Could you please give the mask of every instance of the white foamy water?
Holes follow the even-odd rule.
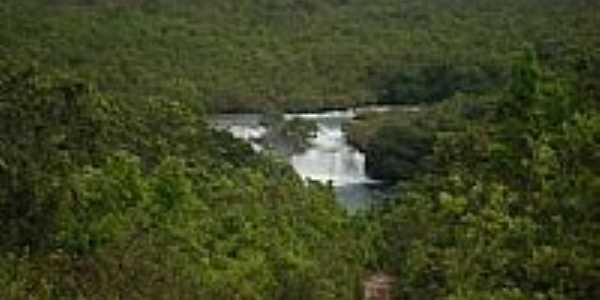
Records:
[[[330,183],[336,187],[352,184],[368,183],[373,182],[366,176],[365,169],[365,158],[364,154],[348,145],[344,134],[341,127],[341,120],[337,122],[327,121],[318,124],[319,129],[315,138],[311,140],[311,147],[305,152],[293,155],[289,161],[301,176],[326,183]]]
[[[345,134],[342,127],[344,123],[355,117],[358,112],[364,111],[369,108],[359,110],[345,110],[320,113],[292,114],[284,114],[286,119],[298,118],[309,119],[316,122],[319,127],[315,137],[310,140],[311,145],[305,152],[293,154],[288,158],[290,163],[301,177],[307,179],[319,181],[326,184],[331,184],[335,189],[339,200],[349,211],[369,206],[372,193],[369,186],[378,183],[366,176],[365,167],[365,155],[348,144]],[[253,141],[266,133],[266,128],[260,125],[261,116],[257,114],[225,114],[216,116],[212,123],[215,128],[229,131],[236,137],[249,141],[258,150],[263,149]],[[374,107],[372,111],[387,111],[385,107]]]

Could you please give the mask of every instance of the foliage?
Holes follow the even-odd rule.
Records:
[[[395,275],[399,299],[599,299],[600,161],[600,51],[598,2],[585,0],[460,0],[285,0],[198,1],[132,0],[6,0],[0,7],[0,196],[0,299],[358,299],[365,268],[382,269]],[[252,151],[250,146],[223,132],[213,132],[205,125],[203,113],[214,111],[303,111],[374,103],[428,103],[417,114],[393,113],[367,118],[349,129],[367,155],[369,174],[402,183],[398,199],[368,214],[350,218],[336,204],[331,188],[302,181],[285,162]],[[305,141],[315,126],[292,120],[281,124],[282,132]],[[532,44],[522,54],[523,42]]]
[[[2,228],[0,249],[0,299],[97,299],[116,298],[139,299],[356,299],[363,265],[369,258],[369,239],[356,237],[353,223],[336,204],[332,190],[315,184],[307,185],[286,165],[253,152],[249,146],[225,134],[209,131],[195,108],[185,103],[151,98],[144,102],[130,102],[103,95],[80,83],[39,75],[34,69],[16,70],[6,67],[0,84],[0,138],[0,220]]]
[[[469,121],[489,119],[497,97],[493,94],[482,96],[477,96],[469,94],[458,94],[434,106],[425,106],[403,109],[398,109],[383,113],[372,113],[361,116],[347,127],[349,141],[363,151],[366,157],[366,170],[370,177],[392,182],[403,181],[415,178],[427,173],[436,172],[437,167],[433,157],[435,146],[438,141],[452,139],[454,133],[464,131]]]
[[[382,86],[380,89],[379,99],[385,103],[404,104],[411,104],[430,103],[444,100],[450,98],[457,93],[481,93],[490,91],[501,88],[505,81],[504,77],[507,77],[501,71],[488,66],[459,66],[451,65],[427,65],[415,67],[405,67],[399,70],[397,74],[393,74],[390,78],[382,80]]]
[[[512,82],[506,92],[496,104],[493,118],[472,121],[462,130],[437,141],[435,151],[437,173],[412,182],[399,203],[381,211],[383,234],[387,241],[383,264],[399,278],[397,291],[403,299],[596,299],[600,293],[595,283],[600,279],[596,271],[598,267],[598,166],[597,153],[600,131],[597,106],[588,101],[574,101],[582,92],[570,87],[579,85],[569,74],[560,75],[540,65],[534,51],[529,50],[514,64]]]
[[[476,0],[451,1],[445,0],[407,1],[385,0],[318,1],[314,0],[258,1],[179,0],[175,1],[147,0],[30,0],[26,1],[8,0],[0,3],[0,19],[5,20],[0,32],[0,57],[14,57],[15,61],[38,61],[44,69],[68,71],[96,85],[103,94],[124,95],[128,98],[160,97],[206,102],[207,108],[222,111],[260,111],[271,107],[297,111],[350,106],[370,102],[390,102],[439,101],[458,92],[485,91],[502,85],[507,80],[512,53],[525,42],[533,43],[547,62],[560,67],[573,51],[598,49],[598,3],[593,1],[511,0],[506,1]]]

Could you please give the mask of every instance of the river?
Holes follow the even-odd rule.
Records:
[[[365,171],[365,155],[348,143],[343,128],[343,124],[353,119],[358,114],[365,111],[387,111],[387,107],[376,106],[356,109],[329,111],[317,113],[292,113],[283,115],[286,119],[299,118],[312,120],[319,126],[316,134],[310,141],[310,146],[304,151],[286,156],[289,162],[300,176],[304,178],[319,181],[333,186],[340,204],[350,211],[354,211],[370,207],[376,200],[380,185],[378,182],[369,178]],[[261,123],[262,116],[258,114],[220,114],[214,116],[211,122],[216,129],[229,131],[233,136],[250,142],[257,151],[263,150],[261,145],[253,141],[264,135],[268,131]]]

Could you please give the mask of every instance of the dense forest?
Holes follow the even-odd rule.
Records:
[[[4,0],[0,7],[0,299],[362,299],[364,278],[376,271],[394,277],[393,299],[488,300],[593,300],[600,296],[600,2],[584,0],[252,0]],[[361,114],[345,128],[350,142],[365,153],[368,175],[395,186],[385,202],[367,211],[351,214],[338,204],[332,186],[302,179],[286,161],[267,152],[255,152],[249,144],[208,126],[208,115],[219,112],[318,111],[368,104],[418,105],[419,110]],[[299,122],[281,125],[313,130],[312,125]]]
[[[259,110],[269,106],[298,110],[352,105],[369,102],[430,102],[445,98],[455,91],[471,92],[497,88],[505,77],[514,54],[528,41],[545,57],[560,64],[569,59],[572,52],[591,52],[597,49],[598,5],[597,1],[519,0],[499,1],[483,0],[430,0],[426,1],[370,0],[327,0],[245,1],[187,0],[167,1],[133,0],[95,1],[73,0],[23,1],[5,0],[0,8],[2,23],[0,55],[19,61],[36,61],[43,69],[64,70],[96,86],[100,91],[130,98],[163,95],[173,98],[194,98],[217,110],[242,111]]]

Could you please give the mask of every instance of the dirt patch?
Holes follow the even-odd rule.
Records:
[[[394,278],[386,274],[382,273],[378,273],[372,275],[365,280],[364,285],[364,300],[392,300],[392,289]]]

